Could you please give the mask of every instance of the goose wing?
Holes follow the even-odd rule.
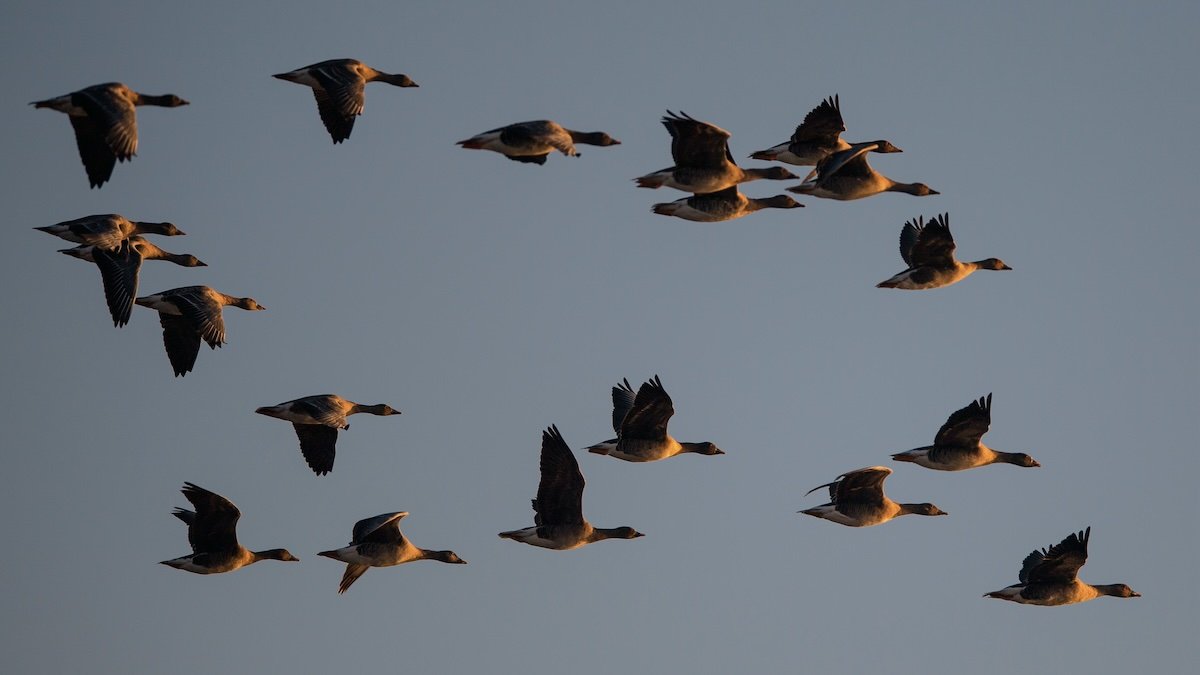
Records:
[[[540,480],[536,498],[533,502],[536,525],[576,525],[584,522],[582,510],[582,494],[585,482],[576,459],[556,427],[552,426],[543,432],[540,460]]]
[[[181,491],[196,510],[189,524],[188,538],[194,553],[232,551],[240,548],[236,535],[236,526],[241,514],[237,507],[230,501],[222,496],[186,481]]]
[[[1029,554],[1023,562],[1019,578],[1022,583],[1032,583],[1052,581],[1061,582],[1069,582],[1075,580],[1079,569],[1085,564],[1087,557],[1087,547],[1090,536],[1090,526],[1083,531],[1071,535],[1049,549],[1035,550]]]
[[[723,167],[725,163],[736,164],[728,148],[730,133],[714,125],[696,120],[682,112],[678,115],[668,110],[662,121],[672,138],[671,153],[677,167],[704,168],[714,169]]]
[[[990,427],[992,394],[990,392],[986,397],[982,397],[969,405],[951,414],[935,436],[934,445],[961,446],[976,446]]]
[[[635,438],[653,440],[665,440],[669,420],[674,414],[673,403],[657,376],[642,384],[637,393],[632,406],[622,421],[619,435],[623,438]]]
[[[111,250],[97,246],[93,247],[92,256],[101,274],[107,304],[115,326],[123,326],[128,323],[137,293],[139,272],[143,257],[131,238],[122,241],[119,248]]]
[[[948,226],[948,214],[941,214],[930,220],[927,224],[923,224],[920,218],[915,222],[910,220],[901,232],[901,250],[906,262],[912,267],[924,266],[939,267],[951,267],[954,263],[954,253],[956,246]],[[906,240],[908,240],[908,253],[904,256]]]
[[[612,417],[613,429],[620,436],[622,423],[625,418],[634,405],[635,399],[635,393],[627,379],[612,388],[613,413]]]
[[[840,110],[840,103],[836,93],[833,97],[827,98],[808,113],[800,125],[796,127],[791,139],[793,143],[801,142],[824,141],[833,144],[845,130],[843,119]]]

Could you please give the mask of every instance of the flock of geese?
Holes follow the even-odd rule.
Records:
[[[253,311],[266,309],[252,298],[231,296],[198,284],[138,297],[138,277],[143,260],[164,260],[186,267],[206,266],[193,255],[166,252],[145,237],[184,235],[174,224],[133,221],[116,214],[103,214],[36,228],[78,245],[60,252],[97,265],[113,325],[126,326],[135,304],[158,311],[167,357],[177,378],[193,370],[202,341],[214,349],[225,343],[224,306]],[[661,120],[671,137],[672,166],[633,179],[639,187],[680,189],[691,196],[653,206],[652,212],[705,223],[740,218],[762,209],[803,207],[787,194],[766,198],[745,197],[737,186],[756,180],[791,180],[799,177],[781,166],[742,169],[729,151],[729,131],[670,110]],[[840,138],[845,128],[837,95],[821,102],[801,121],[788,141],[751,154],[751,158],[814,168],[790,193],[849,201],[893,191],[922,197],[939,193],[923,183],[900,183],[872,169],[867,155],[902,152],[888,140],[851,143]],[[110,179],[116,163],[133,159],[137,149],[136,106],[178,107],[189,103],[176,95],[143,95],[119,83],[106,83],[31,104],[68,114],[91,188],[99,188]],[[539,547],[566,551],[606,539],[630,539],[644,536],[632,527],[596,528],[583,516],[582,499],[585,482],[576,457],[555,425],[542,432],[539,485],[533,502],[534,526],[499,533],[500,537]],[[631,462],[658,461],[682,454],[724,455],[712,442],[679,442],[667,432],[675,407],[657,375],[634,390],[627,378],[612,388],[614,438],[587,447],[588,452]],[[251,551],[239,544],[235,529],[241,513],[227,498],[188,482],[181,491],[194,510],[176,508],[173,514],[187,525],[192,553],[161,563],[199,575],[229,572],[261,560],[298,561],[287,549]],[[1091,585],[1077,578],[1086,559],[1090,528],[1025,557],[1017,584],[984,595],[1025,604],[1062,606],[1103,596],[1140,597],[1125,584]],[[352,59],[334,59],[273,76],[312,89],[321,121],[336,145],[348,139],[363,108],[365,84],[381,81],[399,87],[418,87],[408,75],[385,73]],[[957,261],[947,213],[926,221],[922,216],[907,222],[900,232],[900,253],[908,268],[877,285],[882,288],[921,290],[949,286],[978,270],[1011,270],[996,257],[973,262]],[[892,459],[939,471],[961,471],[998,463],[1040,467],[1030,455],[992,450],[981,439],[991,426],[990,394],[951,414],[929,445],[893,455]],[[335,395],[317,395],[257,408],[257,413],[292,423],[305,461],[318,477],[333,470],[338,434],[352,414],[397,415],[401,412],[385,404],[363,405]],[[828,487],[830,502],[800,512],[850,527],[874,526],[906,514],[947,515],[931,503],[897,503],[883,494],[883,482],[893,471],[883,465],[849,471],[810,492]],[[409,514],[399,511],[363,519],[354,524],[350,545],[318,553],[347,564],[337,592],[344,593],[369,567],[387,567],[422,559],[454,564],[467,562],[452,551],[416,548],[399,530],[399,521]],[[620,144],[608,133],[574,131],[547,119],[506,125],[457,142],[462,148],[495,151],[514,161],[543,165],[552,152],[579,157],[576,143],[604,147]]]

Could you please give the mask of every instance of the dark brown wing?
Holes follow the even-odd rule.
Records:
[[[214,349],[224,344],[225,340],[222,306],[209,293],[206,286],[191,286],[174,289],[165,294],[181,313],[182,317],[188,321],[197,334]]]
[[[71,116],[70,121],[74,131],[79,153],[89,179],[90,188],[96,188],[101,186],[110,179],[117,160],[116,156],[108,146],[96,125],[90,118]]]
[[[348,563],[339,585],[338,593],[341,594],[346,592],[351,585],[369,569],[370,566]]]
[[[840,103],[836,93],[833,98],[828,98],[808,113],[801,124],[797,126],[791,140],[795,142],[807,142],[821,140],[831,143],[836,141],[845,128],[840,109]]]
[[[662,122],[672,137],[672,154],[676,167],[703,168],[721,168],[727,163],[736,164],[728,148],[730,133],[714,125],[696,120],[683,113],[678,115],[668,110],[668,116],[662,117]]]
[[[921,228],[918,224],[916,241],[912,245],[906,258],[911,267],[925,266],[938,267],[953,267],[955,246],[948,224],[948,214],[941,214],[931,220]],[[902,248],[904,241],[904,234],[911,224],[911,220],[902,233]]]
[[[884,502],[883,482],[892,472],[890,468],[878,466],[861,469],[844,474],[830,488],[833,503],[840,506],[853,503],[871,505],[880,505]]]
[[[935,437],[934,445],[971,446],[977,445],[990,426],[992,393],[951,414],[944,425],[940,429]]]
[[[188,537],[194,553],[235,551],[240,548],[236,535],[236,526],[241,514],[232,502],[221,496],[189,482],[185,482],[181,491],[195,509],[195,514],[189,525]]]
[[[338,429],[324,425],[293,423],[294,428],[299,439],[300,447],[307,464],[318,475],[326,475],[333,469]]]
[[[136,154],[137,146],[136,109],[133,103],[123,96],[119,95],[113,85],[98,85],[84,89],[72,94],[72,103],[85,110],[96,131],[115,157],[122,161],[128,160]]]
[[[619,433],[621,438],[634,438],[652,440],[662,440],[666,438],[668,422],[674,413],[673,403],[670,397],[665,391],[657,374],[653,379],[646,382],[639,388],[632,407],[624,417]]]
[[[320,116],[334,143],[339,143],[349,138],[357,115],[362,113],[365,101],[364,91],[365,83],[361,76],[356,70],[341,63],[309,67],[309,72],[320,84],[320,88],[313,88]]]
[[[166,351],[176,376],[184,376],[193,369],[200,348],[201,338],[192,323],[182,316],[170,315],[160,312],[159,317],[163,332],[163,340]]]
[[[533,502],[536,525],[578,525],[584,522],[582,510],[582,494],[585,482],[576,459],[555,425],[543,432],[540,460],[540,480],[536,498]]]
[[[1088,541],[1090,537],[1090,526],[1083,531],[1071,535],[1047,550],[1034,551],[1024,560],[1019,579],[1022,583],[1055,582],[1070,582],[1076,579],[1078,571],[1086,562]]]
[[[93,248],[93,258],[101,273],[105,296],[115,326],[123,326],[128,323],[137,293],[139,272],[143,257],[129,238],[123,241],[118,249],[107,250],[98,246]]]
[[[623,379],[623,382],[612,388],[613,413],[612,417],[613,429],[620,436],[622,423],[629,411],[633,408],[635,400],[635,394],[630,384],[627,379]]]
[[[407,516],[407,512],[392,512],[361,520],[356,523],[353,529],[352,545],[360,544],[368,542],[381,543],[399,543],[405,539],[399,529],[399,520]]]

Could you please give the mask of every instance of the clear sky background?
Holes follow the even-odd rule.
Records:
[[[3,440],[0,672],[408,672],[649,673],[816,672],[954,673],[1190,671],[1198,658],[1195,501],[1198,354],[1196,178],[1197,4],[1008,3],[970,10],[955,3],[698,3],[672,9],[644,3],[240,3],[6,2],[0,12],[0,54],[8,67],[0,122],[9,137],[0,161],[8,235],[0,252]],[[670,107],[730,129],[735,158],[783,141],[809,109],[838,92],[851,141],[886,138],[905,150],[871,162],[895,180],[928,182],[941,196],[885,195],[849,204],[804,197],[807,207],[707,225],[653,215],[651,205],[683,194],[635,189],[630,178],[670,165],[669,138],[657,120]],[[198,283],[261,301],[267,312],[225,311],[230,344],[202,354],[187,378],[172,378],[155,313],[137,307],[130,326],[112,329],[96,268],[54,252],[69,245],[30,228],[108,211],[178,225],[189,234],[156,242],[210,263],[199,270],[152,262],[143,267],[141,294]],[[637,385],[657,372],[675,401],[674,436],[715,442],[729,454],[636,465],[577,451],[585,478],[584,513],[598,526],[631,525],[648,536],[556,553],[497,539],[496,532],[531,525],[541,429],[555,422],[574,449],[611,437],[609,388],[624,376]],[[826,500],[805,490],[929,441],[949,413],[990,392],[995,392],[991,446],[1033,454],[1045,468],[992,467],[954,475],[898,465],[886,488],[897,501],[932,501],[951,514],[854,530],[795,513]],[[146,93],[178,93],[190,107],[139,111],[140,152],[100,190],[89,190],[66,116],[26,104],[113,79]],[[224,494],[241,507],[240,541],[251,548],[287,547],[302,559],[201,578],[155,564],[189,552],[185,527],[170,515],[185,480]],[[1025,554],[1092,525],[1087,582],[1126,582],[1145,597],[1044,610],[979,597],[1014,582]],[[978,274],[949,289],[912,293],[873,288],[904,267],[895,242],[905,220],[949,211],[961,258],[1002,257],[1015,271]],[[308,90],[269,75],[338,56],[414,77],[420,89],[367,86],[366,109],[345,145],[332,146]],[[399,418],[357,417],[339,440],[335,472],[317,479],[304,464],[289,424],[253,414],[254,408],[326,391],[403,410]],[[368,572],[344,597],[335,593],[343,566],[314,553],[346,544],[356,519],[407,509],[403,530],[419,547],[456,550],[469,566],[425,562]],[[525,166],[453,142],[506,123],[543,118],[612,134],[624,144]],[[749,196],[777,195],[796,181],[748,184]]]

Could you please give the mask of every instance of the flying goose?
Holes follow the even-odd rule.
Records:
[[[619,145],[621,143],[605,132],[583,132],[567,129],[550,120],[537,120],[512,124],[484,132],[456,143],[466,149],[478,149],[495,151],[514,161],[544,165],[550,152],[557,150],[567,156],[581,156],[575,147],[575,143],[603,146]]]
[[[96,214],[47,226],[33,228],[77,244],[93,246],[109,249],[116,249],[122,241],[134,235],[153,234],[167,236],[181,236],[185,234],[170,222],[155,223],[151,222],[132,221],[118,214]]]
[[[925,224],[922,217],[908,221],[902,229],[900,237],[900,251],[908,269],[878,284],[877,288],[897,288],[907,290],[920,290],[938,288],[957,283],[977,270],[1012,270],[1004,262],[996,258],[989,258],[974,262],[959,262],[954,257],[955,243],[950,232],[947,213],[938,216]]]
[[[646,462],[659,460],[685,453],[694,453],[704,455],[718,455],[726,454],[711,442],[679,442],[667,433],[668,422],[674,413],[672,401],[657,375],[652,379],[642,384],[636,395],[627,379],[612,388],[613,411],[612,416],[613,428],[619,437],[586,448],[592,453],[610,456],[630,462]]]
[[[136,106],[147,105],[170,107],[189,105],[187,101],[173,94],[159,95],[140,94],[120,83],[107,83],[91,86],[62,96],[30,103],[36,108],[48,108],[68,114],[75,133],[78,149],[92,188],[100,187],[110,179],[116,162],[131,160],[137,150]]]
[[[896,503],[883,494],[883,482],[893,471],[885,466],[873,466],[845,473],[832,482],[812,489],[806,495],[825,487],[829,488],[831,503],[798,512],[852,527],[866,527],[881,524],[901,515],[912,514],[935,516],[948,514],[931,503],[907,504]]]
[[[350,137],[357,116],[362,114],[365,101],[364,89],[367,82],[381,81],[400,87],[419,87],[412,79],[403,74],[391,74],[376,70],[355,59],[333,59],[310,65],[293,71],[273,75],[275,78],[311,87],[317,102],[320,118],[335,144],[341,143]]]
[[[251,298],[241,298],[224,294],[206,286],[188,286],[174,289],[135,299],[136,304],[158,311],[163,333],[164,346],[176,376],[184,376],[193,369],[202,338],[213,349],[225,344],[225,330],[222,313],[223,306],[233,306],[246,310],[254,311],[266,309]]]
[[[736,185],[715,192],[695,195],[670,202],[653,204],[652,211],[657,214],[676,217],[697,222],[718,222],[736,219],[766,208],[792,209],[804,206],[785,194],[763,199],[747,197],[740,193]]]
[[[696,120],[684,113],[676,114],[669,110],[661,121],[672,137],[671,152],[676,165],[634,179],[638,187],[655,189],[666,186],[697,194],[717,192],[741,183],[759,179],[782,180],[796,178],[795,174],[781,167],[753,168],[744,170],[736,165],[728,146],[729,132],[714,125]]]
[[[554,425],[542,433],[542,446],[540,460],[540,480],[536,498],[532,502],[535,515],[533,527],[499,533],[500,537],[548,549],[571,550],[594,542],[612,538],[629,539],[645,536],[631,527],[595,528],[584,518],[582,510],[582,495],[585,483],[574,455]]]
[[[367,413],[380,416],[397,415],[402,413],[385,404],[366,405],[353,402],[336,395],[327,394],[303,397],[274,406],[258,407],[256,413],[292,422],[300,443],[300,447],[307,464],[318,475],[328,474],[333,468],[338,429],[349,429],[348,416],[359,413]]]
[[[318,555],[347,563],[338,591],[339,595],[345,593],[351,585],[371,567],[387,567],[425,559],[455,564],[467,563],[452,551],[425,550],[414,546],[399,530],[399,521],[407,516],[408,512],[392,512],[361,520],[355,524],[351,542],[347,547],[317,553]]]
[[[801,124],[797,126],[790,140],[767,149],[753,153],[749,156],[754,159],[783,162],[799,166],[814,165],[830,154],[850,148],[850,144],[839,137],[845,129],[837,94],[828,98],[808,113]],[[886,140],[874,141],[877,147],[872,150],[879,153],[893,153],[903,151]]]
[[[123,241],[117,249],[108,249],[94,245],[81,245],[73,248],[63,249],[58,252],[96,264],[101,273],[105,296],[115,326],[120,327],[128,323],[137,293],[139,273],[142,260],[166,260],[185,267],[208,266],[193,255],[168,253],[140,236],[135,235]]]
[[[212,574],[229,572],[262,560],[299,561],[288,550],[280,548],[254,552],[243,547],[237,542],[236,526],[241,513],[233,503],[224,497],[186,481],[181,491],[196,511],[176,507],[172,514],[188,525],[188,539],[194,553],[159,563],[178,569],[198,574]]]
[[[983,596],[1032,605],[1055,606],[1085,602],[1104,596],[1127,598],[1142,596],[1125,584],[1092,585],[1079,580],[1077,576],[1079,570],[1087,560],[1087,547],[1090,536],[1090,525],[1084,532],[1074,533],[1049,549],[1035,550],[1024,559],[1019,576],[1020,583],[987,594]]]
[[[936,434],[934,444],[891,455],[894,460],[914,463],[927,468],[944,471],[959,471],[997,463],[1007,463],[1025,467],[1041,467],[1029,454],[996,451],[983,444],[982,437],[990,428],[992,393],[988,395],[951,414]]]
[[[866,153],[879,150],[879,141],[852,144],[848,149],[833,153],[820,161],[802,184],[786,189],[790,192],[843,201],[859,199],[886,192],[901,192],[917,196],[941,194],[922,183],[899,183],[875,171],[867,162]]]

